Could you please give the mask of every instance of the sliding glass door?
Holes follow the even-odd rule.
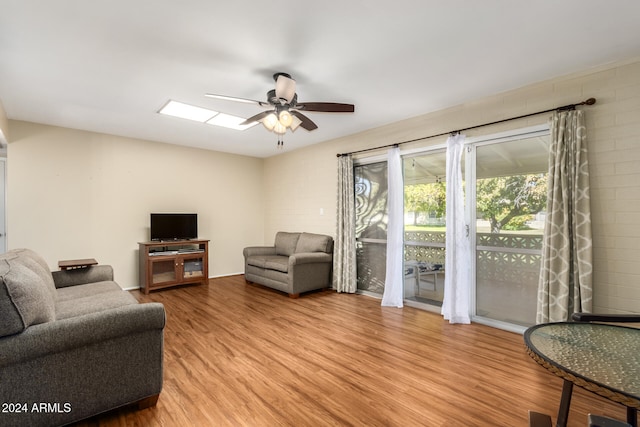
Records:
[[[407,302],[425,303],[437,307],[441,306],[444,293],[445,238],[446,232],[445,216],[446,210],[446,153],[443,149],[423,154],[407,157],[403,159],[404,181],[404,203],[405,211],[404,234],[405,241],[404,252],[405,267],[404,272],[404,297]]]
[[[463,162],[469,238],[471,245],[471,314],[474,320],[509,329],[515,329],[535,324],[537,291],[546,203],[549,134],[547,129],[538,129],[467,142]],[[407,304],[437,311],[442,306],[445,280],[446,204],[446,150],[441,146],[403,156],[404,194],[404,299]],[[387,238],[387,204],[388,186],[386,161],[355,165],[357,278],[359,291],[382,296],[385,283]]]
[[[475,250],[475,316],[511,325],[528,326],[535,324],[537,292],[546,202],[549,133],[545,131],[537,134],[506,141],[490,142],[471,147],[475,152],[474,179],[469,182],[476,184],[469,191],[469,202],[476,220],[472,225]]]

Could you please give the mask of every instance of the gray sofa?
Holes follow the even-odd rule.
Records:
[[[111,266],[101,265],[81,269],[51,272],[43,259],[30,249],[17,249],[0,255],[0,405],[0,426],[54,426],[68,424],[133,402],[140,407],[154,406],[162,388],[163,378],[163,330],[165,323],[165,308],[159,303],[139,304],[136,299],[113,281],[113,272]]]
[[[245,261],[245,281],[261,284],[288,293],[290,297],[297,298],[300,293],[332,287],[333,240],[331,236],[309,233],[277,232],[273,246],[257,246],[245,248],[243,252]]]

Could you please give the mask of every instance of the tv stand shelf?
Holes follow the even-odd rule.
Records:
[[[161,241],[139,242],[139,260],[140,286],[146,295],[151,291],[180,285],[197,283],[208,284],[208,240],[182,240],[180,241]]]

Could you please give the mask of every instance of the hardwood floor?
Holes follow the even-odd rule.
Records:
[[[339,294],[329,291],[307,294],[296,299],[260,286],[246,284],[242,275],[210,280],[209,286],[188,286],[144,295],[134,291],[138,300],[162,302],[167,310],[164,387],[156,407],[142,410],[121,409],[81,422],[78,426],[519,426],[528,426],[528,409],[555,415],[560,397],[562,381],[536,364],[525,352],[522,336],[480,325],[449,325],[439,315],[408,307],[402,309],[381,307],[379,300],[360,295]],[[569,427],[585,427],[588,412],[625,419],[625,408],[575,387]]]

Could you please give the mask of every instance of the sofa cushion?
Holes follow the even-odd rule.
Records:
[[[67,301],[85,297],[95,295],[116,291],[122,291],[122,289],[115,281],[102,281],[98,282],[88,283],[82,285],[59,288],[57,292],[58,296],[57,300],[58,304],[63,301]]]
[[[65,300],[59,300],[56,306],[56,319],[60,320],[102,311],[129,305],[138,304],[138,301],[128,292],[122,290],[118,285],[114,283],[119,289],[92,295],[81,296],[78,293],[78,297]]]
[[[296,248],[294,253],[300,253],[323,252],[328,253],[332,251],[332,240],[331,236],[303,232],[298,239]]]
[[[28,266],[29,262],[22,262],[18,254],[6,254],[0,261],[0,336],[12,335],[23,331],[30,326],[55,320],[55,303],[47,283],[40,274]]]
[[[289,256],[295,253],[300,233],[278,232],[275,238],[275,249],[277,255]]]

